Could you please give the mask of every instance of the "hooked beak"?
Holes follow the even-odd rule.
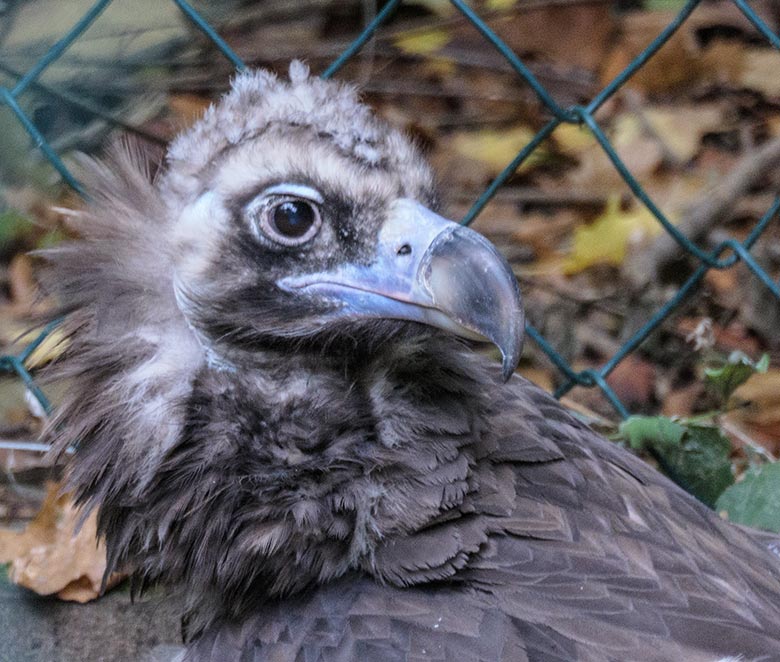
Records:
[[[524,318],[517,281],[509,265],[493,245],[476,232],[437,215],[413,200],[399,199],[394,204],[379,234],[374,259],[367,265],[348,263],[329,271],[284,278],[278,283],[283,289],[318,295],[340,302],[339,316],[392,318],[422,322],[470,339],[488,341],[496,345],[502,354],[502,370],[505,381],[511,376],[519,361],[523,341]]]

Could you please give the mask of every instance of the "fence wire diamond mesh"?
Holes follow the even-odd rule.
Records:
[[[682,233],[658,207],[627,167],[594,117],[597,110],[620,89],[623,84],[652,58],[682,25],[702,0],[689,0],[660,34],[586,105],[560,106],[518,55],[510,49],[476,12],[462,0],[449,0],[453,6],[509,64],[520,80],[530,87],[552,117],[503,169],[472,205],[461,222],[466,225],[472,222],[501,187],[542,142],[561,124],[572,124],[588,128],[628,187],[683,250],[698,261],[699,266],[668,302],[659,309],[600,367],[577,371],[531,324],[527,325],[527,335],[543,350],[565,379],[554,395],[560,397],[576,386],[599,388],[621,417],[626,418],[630,413],[606,380],[615,367],[641,345],[680,305],[696,288],[708,271],[727,269],[741,261],[776,299],[780,300],[780,286],[756,261],[750,251],[780,210],[780,197],[776,198],[744,240],[727,239],[711,250],[702,249]],[[36,81],[87,29],[112,2],[122,0],[100,0],[11,87],[0,86],[0,102],[10,109],[41,151],[68,184],[81,194],[80,184],[17,101]],[[29,365],[31,355],[56,326],[50,325],[17,354],[0,355],[0,372],[11,373],[22,379],[29,393],[47,413],[51,411],[50,403],[35,381]],[[325,78],[331,78],[365,45],[404,1],[389,0],[357,37],[321,75]],[[186,0],[171,0],[196,27],[203,32],[236,68],[243,69],[245,64],[203,17]],[[750,24],[776,49],[780,51],[780,39],[744,0],[732,1]]]

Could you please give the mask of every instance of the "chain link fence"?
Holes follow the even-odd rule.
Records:
[[[500,188],[535,150],[561,124],[572,124],[588,128],[628,187],[681,249],[698,261],[699,266],[668,302],[659,309],[600,367],[578,371],[531,325],[527,325],[527,334],[543,351],[563,376],[563,382],[556,392],[556,397],[560,397],[576,386],[599,389],[622,418],[629,416],[627,408],[607,382],[607,377],[628,355],[634,351],[693,293],[708,271],[727,269],[741,261],[779,302],[780,286],[756,261],[750,251],[780,211],[780,198],[776,198],[744,240],[726,239],[711,250],[704,250],[683,234],[658,207],[625,165],[594,117],[597,110],[672,37],[702,0],[689,0],[663,31],[587,104],[562,107],[540,83],[528,67],[463,0],[449,1],[509,64],[518,77],[518,83],[528,85],[552,117],[506,166],[478,198],[461,221],[467,225],[475,219]],[[114,0],[100,0],[11,87],[0,86],[0,105],[6,105],[48,160],[71,187],[81,193],[80,185],[31,119],[19,106],[19,98],[29,90],[45,70],[62,55]],[[0,355],[0,372],[15,374],[23,381],[29,393],[46,413],[52,409],[50,403],[35,381],[28,364],[31,356],[56,325],[49,325],[17,355]],[[321,75],[325,78],[331,78],[365,45],[401,4],[404,0],[388,0],[359,35]],[[204,33],[236,68],[243,69],[244,63],[203,17],[186,0],[170,0]],[[780,50],[780,40],[744,0],[733,0],[734,4],[762,36],[776,49]]]

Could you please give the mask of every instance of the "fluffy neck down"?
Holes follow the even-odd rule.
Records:
[[[123,368],[132,385],[143,371],[145,401],[139,395],[106,403],[115,375],[95,374],[93,406],[106,414],[87,435],[71,474],[71,483],[82,502],[98,507],[100,532],[107,538],[109,569],[134,571],[143,582],[160,580],[185,586],[191,609],[213,616],[239,616],[264,599],[291,594],[359,568],[385,582],[406,585],[446,576],[457,570],[458,560],[445,560],[441,568],[403,568],[386,549],[411,534],[446,520],[471,489],[470,475],[488,406],[480,395],[493,380],[454,343],[424,336],[389,344],[382,353],[345,361],[343,355],[305,353],[283,357],[272,352],[257,355],[251,367],[218,369],[201,361],[184,386],[162,370],[174,362],[160,346],[137,352],[138,364]],[[126,467],[139,433],[153,435],[145,444],[156,451]],[[60,420],[72,420],[65,411]]]

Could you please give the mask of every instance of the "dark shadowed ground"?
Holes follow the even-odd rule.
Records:
[[[99,601],[82,605],[36,596],[30,592],[8,583],[3,577],[0,581],[0,662],[167,662],[175,658],[177,645],[181,640],[181,624],[175,606],[169,601],[162,601],[158,596],[137,599],[132,604],[128,590],[114,590]]]

